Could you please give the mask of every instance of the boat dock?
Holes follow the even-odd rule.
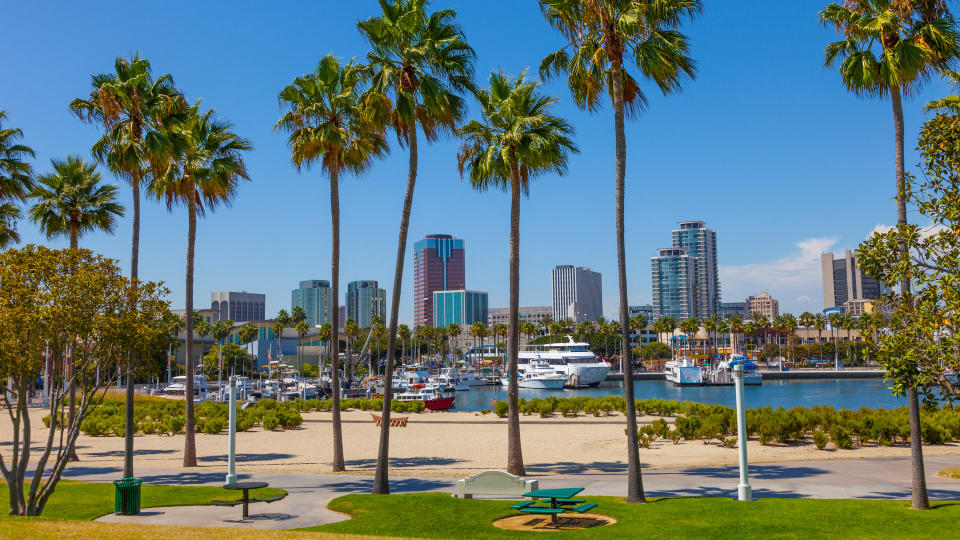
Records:
[[[807,380],[830,379],[883,379],[885,371],[881,369],[846,369],[839,371],[823,369],[819,370],[799,370],[795,371],[759,370],[765,380]],[[634,381],[665,380],[665,374],[661,372],[643,372],[634,374]],[[623,373],[609,373],[605,381],[623,381]]]

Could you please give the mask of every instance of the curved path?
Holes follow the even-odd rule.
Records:
[[[148,524],[275,529],[289,529],[342,521],[348,517],[325,508],[331,499],[350,493],[370,493],[373,476],[353,474],[241,474],[240,479],[268,482],[271,486],[287,490],[290,494],[280,502],[250,504],[250,518],[242,521],[240,507],[195,506],[149,509],[137,516],[103,516],[96,521]],[[910,498],[910,471],[908,458],[873,459],[757,464],[750,467],[754,497],[904,499]],[[739,473],[736,467],[645,470],[643,478],[648,496],[704,496],[735,497]],[[541,488],[580,486],[585,487],[584,495],[625,496],[624,464],[611,462],[608,473],[577,473],[575,464],[558,464],[553,471],[537,471]],[[140,470],[138,475],[146,483],[188,485],[222,485],[225,472],[208,468],[190,470]],[[938,477],[936,473],[944,468],[960,466],[960,457],[929,457],[925,459],[930,499],[960,499],[960,481]],[[454,493],[456,482],[454,478],[427,478],[393,477],[390,487],[394,493],[432,491]],[[77,480],[110,481],[120,477],[120,468],[90,468],[79,463],[68,468],[63,477]],[[225,491],[225,498],[235,496]]]

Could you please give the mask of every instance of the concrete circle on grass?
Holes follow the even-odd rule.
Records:
[[[588,529],[610,525],[616,523],[615,519],[607,515],[590,513],[582,514],[561,514],[556,517],[556,521],[552,521],[550,515],[541,515],[525,514],[507,517],[498,520],[493,523],[494,526],[505,530],[542,532],[555,531]]]

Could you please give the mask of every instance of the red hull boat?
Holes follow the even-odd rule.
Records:
[[[440,398],[430,399],[424,401],[426,408],[430,410],[448,410],[454,405],[455,397],[444,397]]]

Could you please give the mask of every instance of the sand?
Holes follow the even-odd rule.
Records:
[[[505,468],[507,421],[490,414],[459,412],[412,414],[406,428],[391,428],[391,473],[396,475],[460,477],[483,470]],[[625,471],[626,444],[624,416],[596,417],[582,415],[574,418],[521,416],[522,447],[527,474],[615,473]],[[267,433],[259,428],[237,434],[238,472],[331,472],[332,444],[332,425],[330,412],[305,413],[302,428]],[[640,448],[640,458],[644,468],[683,468],[737,464],[737,450],[699,441],[685,441],[675,445],[670,440],[654,442],[650,448]],[[812,442],[764,446],[751,440],[747,449],[752,463],[910,456],[908,446],[879,447],[872,445],[850,450],[816,449]],[[344,452],[350,473],[373,474],[380,435],[368,412],[348,411],[343,413]],[[184,436],[137,435],[135,441],[137,467],[152,469],[180,469]],[[89,437],[81,434],[77,442],[79,458],[84,466],[122,466],[123,439],[119,437]],[[196,434],[199,468],[224,470],[229,439],[225,433],[217,435]],[[5,414],[0,423],[0,452],[9,459],[12,436],[10,420]],[[924,447],[925,455],[960,455],[960,443]],[[41,421],[44,411],[33,410],[34,441],[46,441],[46,431]],[[642,417],[640,423],[649,423],[658,417]]]

